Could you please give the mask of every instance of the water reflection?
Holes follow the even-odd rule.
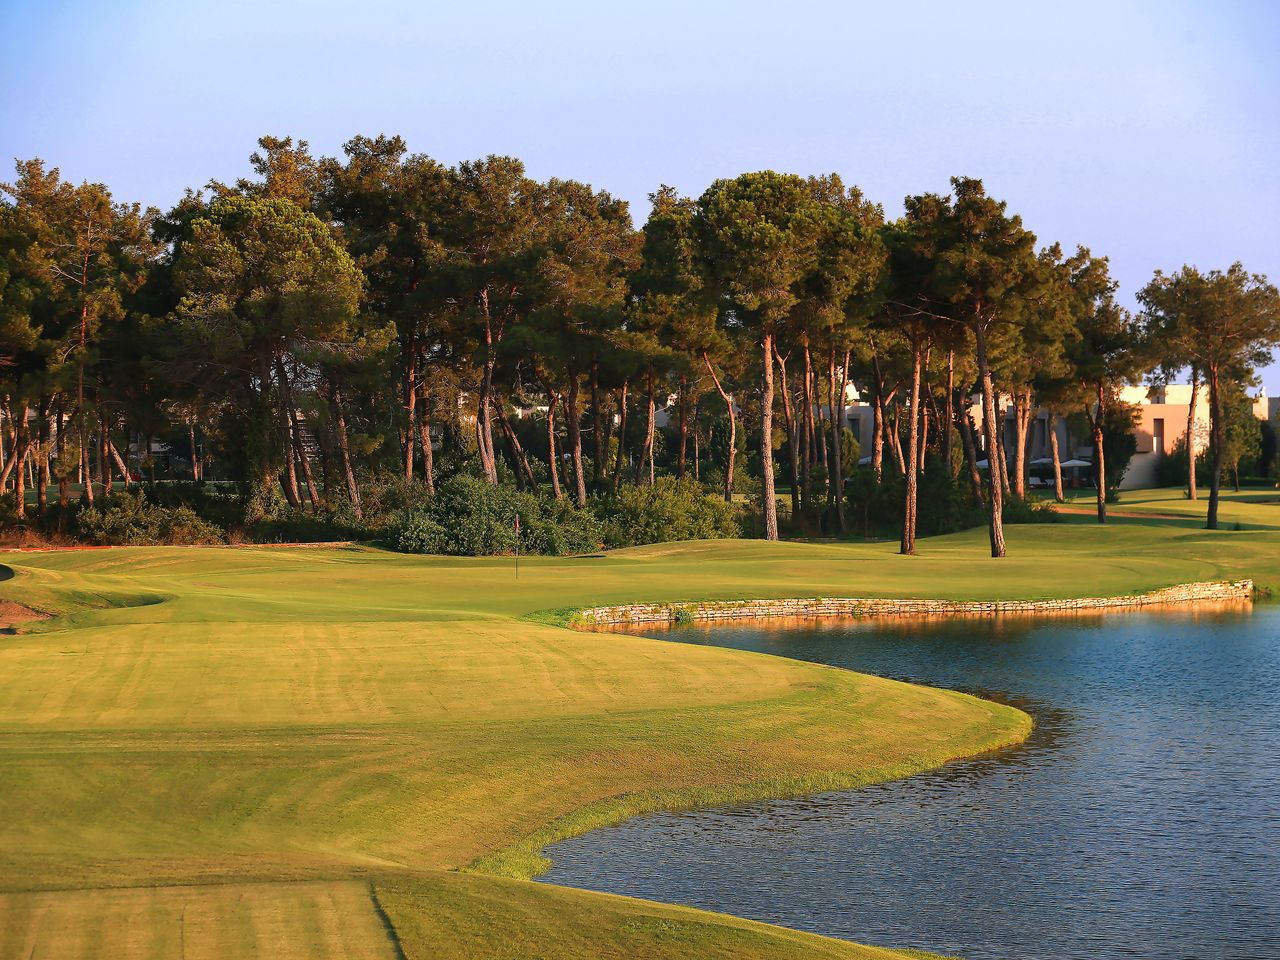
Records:
[[[550,881],[699,906],[866,942],[920,947],[971,958],[1280,958],[1280,608],[1256,611],[1161,611],[1041,620],[1011,617],[928,621],[801,621],[673,628],[663,638],[761,651],[976,693],[1020,706],[1037,719],[1027,743],[898,782],[809,798],[642,818],[555,846]]]

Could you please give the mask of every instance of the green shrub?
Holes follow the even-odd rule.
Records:
[[[590,510],[582,510],[565,501],[541,498],[467,475],[458,475],[439,484],[435,498],[402,512],[389,526],[387,540],[394,548],[406,552],[478,556],[509,554],[516,550],[515,520],[520,519],[520,548],[522,552],[556,555],[588,552],[599,548],[602,541],[600,524]]]
[[[257,542],[312,543],[367,539],[371,535],[368,526],[356,518],[348,505],[344,503],[337,508],[326,508],[316,511],[305,508],[284,507],[278,510],[272,519],[257,523],[250,528],[252,539]]]
[[[76,518],[80,537],[92,543],[102,545],[187,545],[225,542],[225,531],[202,519],[189,506],[165,507],[149,503],[141,493],[122,492],[103,499],[93,507],[81,510]]]
[[[424,504],[402,512],[389,526],[386,539],[393,548],[406,552],[463,555],[495,555],[512,553],[516,549],[515,518],[520,517],[520,551],[548,555],[579,554],[599,549],[603,544],[613,547],[675,540],[735,537],[741,534],[734,507],[692,480],[681,482],[669,477],[660,478],[652,487],[625,485],[616,497],[594,497],[585,509],[569,501],[524,494],[504,485],[494,486],[479,478],[460,475],[440,483],[436,496]]]
[[[688,479],[681,481],[671,477],[661,477],[651,486],[623,486],[615,497],[594,501],[595,510],[604,525],[604,542],[609,546],[616,547],[681,540],[731,538],[740,536],[742,531],[734,507],[724,501],[723,497],[709,492],[705,486]]]
[[[1058,523],[1063,522],[1063,517],[1050,503],[1030,500],[1019,500],[1009,496],[1004,502],[1003,519],[1006,524],[1051,523]]]
[[[934,536],[982,526],[988,522],[986,506],[974,496],[967,477],[963,472],[953,479],[941,458],[930,456],[919,479],[917,530],[919,536]],[[886,468],[881,484],[876,483],[874,473],[869,466],[861,466],[845,481],[847,526],[850,531],[864,535],[895,536],[901,532],[906,478]],[[1004,500],[1003,519],[1008,524],[1059,522],[1062,518],[1050,505],[1007,496]]]
[[[187,507],[207,522],[224,529],[229,529],[241,523],[245,512],[245,490],[238,484],[227,482],[168,481],[157,483],[145,483],[142,488],[147,501],[156,506],[168,508]]]
[[[522,532],[522,550],[550,555],[568,555],[586,553],[599,549],[604,541],[603,526],[591,509],[581,509],[567,501],[550,499],[542,502],[541,514],[530,518]]]
[[[407,553],[430,554],[441,554],[448,551],[448,537],[445,528],[422,511],[416,510],[407,512],[393,530],[393,544],[396,550]]]

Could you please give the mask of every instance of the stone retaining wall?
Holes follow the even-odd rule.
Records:
[[[774,617],[912,617],[1056,613],[1190,603],[1252,600],[1253,580],[1184,583],[1144,594],[1112,597],[1046,600],[951,601],[945,600],[865,598],[816,598],[695,602],[668,604],[632,604],[584,609],[576,617],[575,624],[590,625],[674,622],[685,620],[727,620]]]

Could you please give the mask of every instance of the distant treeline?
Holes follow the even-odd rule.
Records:
[[[33,483],[38,515],[89,508],[117,482],[156,476],[159,443],[180,459],[161,472],[172,478],[235,480],[234,522],[251,531],[287,515],[364,517],[371,492],[398,483],[400,509],[416,504],[415,545],[454,544],[429,502],[445,478],[465,476],[580,509],[666,476],[710,486],[727,501],[750,488],[760,535],[778,537],[777,481],[790,486],[789,522],[838,533],[851,526],[847,485],[860,453],[842,426],[846,384],[855,383],[876,417],[862,504],[892,496],[904,553],[913,553],[921,514],[941,501],[919,496],[923,473],[986,514],[993,556],[1003,555],[1006,502],[1026,499],[1030,427],[1037,408],[1085,419],[1094,440],[1096,475],[1106,477],[1104,435],[1124,412],[1117,398],[1122,385],[1188,370],[1211,406],[1209,526],[1215,526],[1230,407],[1280,338],[1280,294],[1237,263],[1224,271],[1159,273],[1139,292],[1140,314],[1119,307],[1105,257],[1043,244],[974,178],[952,178],[949,193],[909,196],[897,221],[839,176],[803,177],[766,171],[716,181],[696,200],[659,186],[643,229],[635,229],[626,202],[574,180],[533,181],[517,159],[493,156],[448,167],[383,136],[352,138],[339,158],[313,158],[305,142],[265,137],[252,157],[255,178],[189,192],[167,213],[117,201],[104,184],[70,184],[38,160],[21,161],[0,205],[0,492],[7,492],[9,521],[28,521],[27,488]],[[1002,397],[1015,407],[1013,441],[1005,442]],[[1105,520],[1105,483],[1098,484],[1098,519]],[[603,531],[616,512],[593,508]],[[702,526],[724,533],[723,517]]]

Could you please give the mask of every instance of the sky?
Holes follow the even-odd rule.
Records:
[[[257,138],[267,134],[307,140],[316,154],[337,154],[352,135],[400,134],[412,149],[447,163],[498,153],[520,157],[532,176],[580,179],[628,200],[638,224],[648,213],[647,195],[664,182],[696,197],[714,179],[766,168],[803,174],[837,171],[896,216],[906,195],[947,189],[951,175],[977,176],[1046,243],[1083,244],[1109,258],[1127,304],[1157,268],[1244,266],[1280,282],[1280,2],[1237,0],[1042,3],[815,0],[716,2],[491,2],[279,0],[111,0],[0,0],[0,163],[38,155],[69,179],[105,182],[119,198],[167,208],[188,188],[245,175]],[[1263,373],[1268,392],[1280,396],[1280,363]]]

